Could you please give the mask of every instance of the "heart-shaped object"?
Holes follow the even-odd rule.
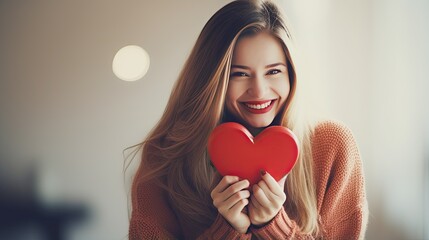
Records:
[[[243,179],[248,179],[251,186],[261,180],[260,170],[264,170],[271,174],[277,182],[288,173],[289,173],[297,161],[299,150],[297,138],[294,133],[285,127],[279,126],[273,126],[269,127],[264,130],[254,138],[250,132],[243,126],[237,123],[229,122],[217,126],[211,134],[208,141],[208,151],[213,164],[222,176],[228,175],[237,176]]]

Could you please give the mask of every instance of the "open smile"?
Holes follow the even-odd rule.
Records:
[[[274,104],[274,102],[278,99],[273,99],[271,100],[259,101],[255,101],[241,102],[241,103],[248,112],[256,114],[262,114],[270,111],[272,108]]]

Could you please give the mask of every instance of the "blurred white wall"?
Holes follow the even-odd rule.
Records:
[[[90,206],[92,217],[88,223],[77,226],[70,232],[69,239],[124,239],[128,226],[126,198],[122,169],[122,149],[140,141],[154,125],[162,113],[173,83],[199,32],[210,16],[228,1],[146,1],[65,1],[57,2],[39,0],[25,2],[18,1],[0,1],[0,157],[9,156],[18,170],[36,161],[41,171],[40,194],[48,201],[84,202]],[[352,129],[359,145],[364,163],[371,216],[367,235],[367,239],[429,239],[428,187],[429,129],[426,125],[429,119],[427,90],[429,73],[429,17],[426,13],[429,9],[429,2],[424,0],[382,0],[340,1],[282,0],[293,27],[304,62],[304,86],[308,88],[308,101],[318,115],[343,121]],[[112,73],[111,62],[116,51],[127,44],[137,44],[145,48],[151,56],[151,68],[142,80],[130,83],[119,80]],[[9,175],[19,175],[21,171],[11,170]]]
[[[26,172],[25,168],[34,163],[41,171],[38,178],[41,183],[39,187],[49,202],[64,200],[71,202],[83,202],[89,205],[92,214],[89,221],[74,228],[69,239],[124,239],[128,232],[128,220],[125,189],[123,185],[123,166],[122,149],[141,141],[162,114],[172,86],[183,63],[203,26],[210,16],[228,1],[197,1],[193,0],[175,1],[51,1],[44,0],[30,1],[7,1],[0,1],[0,153],[3,162],[14,159],[15,163],[2,163],[1,167],[15,165],[9,175],[18,175]],[[116,51],[128,44],[137,44],[146,49],[151,57],[151,67],[144,79],[136,82],[124,82],[113,76],[111,64]],[[42,183],[56,181],[53,185]]]
[[[353,130],[361,151],[365,169],[370,211],[369,225],[367,235],[367,239],[429,239],[428,178],[429,159],[428,148],[428,109],[429,98],[426,92],[429,88],[428,80],[429,74],[429,19],[429,2],[422,0],[406,0],[319,1],[304,0],[306,1],[283,0],[296,31],[298,40],[306,62],[306,84],[312,97],[308,98],[319,112],[321,116],[329,116],[344,122]]]

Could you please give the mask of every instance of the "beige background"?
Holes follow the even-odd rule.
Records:
[[[29,182],[21,179],[33,165],[39,171],[34,187],[39,197],[50,205],[60,202],[85,203],[90,207],[92,217],[84,223],[73,225],[68,234],[69,239],[125,239],[128,227],[127,202],[122,170],[122,149],[141,141],[162,114],[172,86],[200,30],[211,15],[228,1],[201,1],[197,0],[169,1],[95,1],[18,1],[0,1],[0,141],[1,173],[13,188],[19,188]],[[427,96],[429,69],[429,18],[427,14],[429,2],[422,0],[341,0],[314,1],[282,0],[283,5],[295,30],[297,42],[301,53],[305,78],[302,83],[307,88],[306,103],[315,115],[344,122],[352,129],[359,145],[364,163],[371,214],[367,239],[429,239],[428,179],[429,137]],[[146,76],[138,82],[124,82],[113,76],[111,62],[116,51],[127,44],[137,44],[146,49],[151,57],[151,66]]]

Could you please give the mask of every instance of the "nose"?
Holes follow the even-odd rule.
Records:
[[[265,96],[267,92],[269,87],[266,79],[262,76],[258,76],[253,78],[250,85],[248,89],[248,94],[257,99],[261,99]]]

